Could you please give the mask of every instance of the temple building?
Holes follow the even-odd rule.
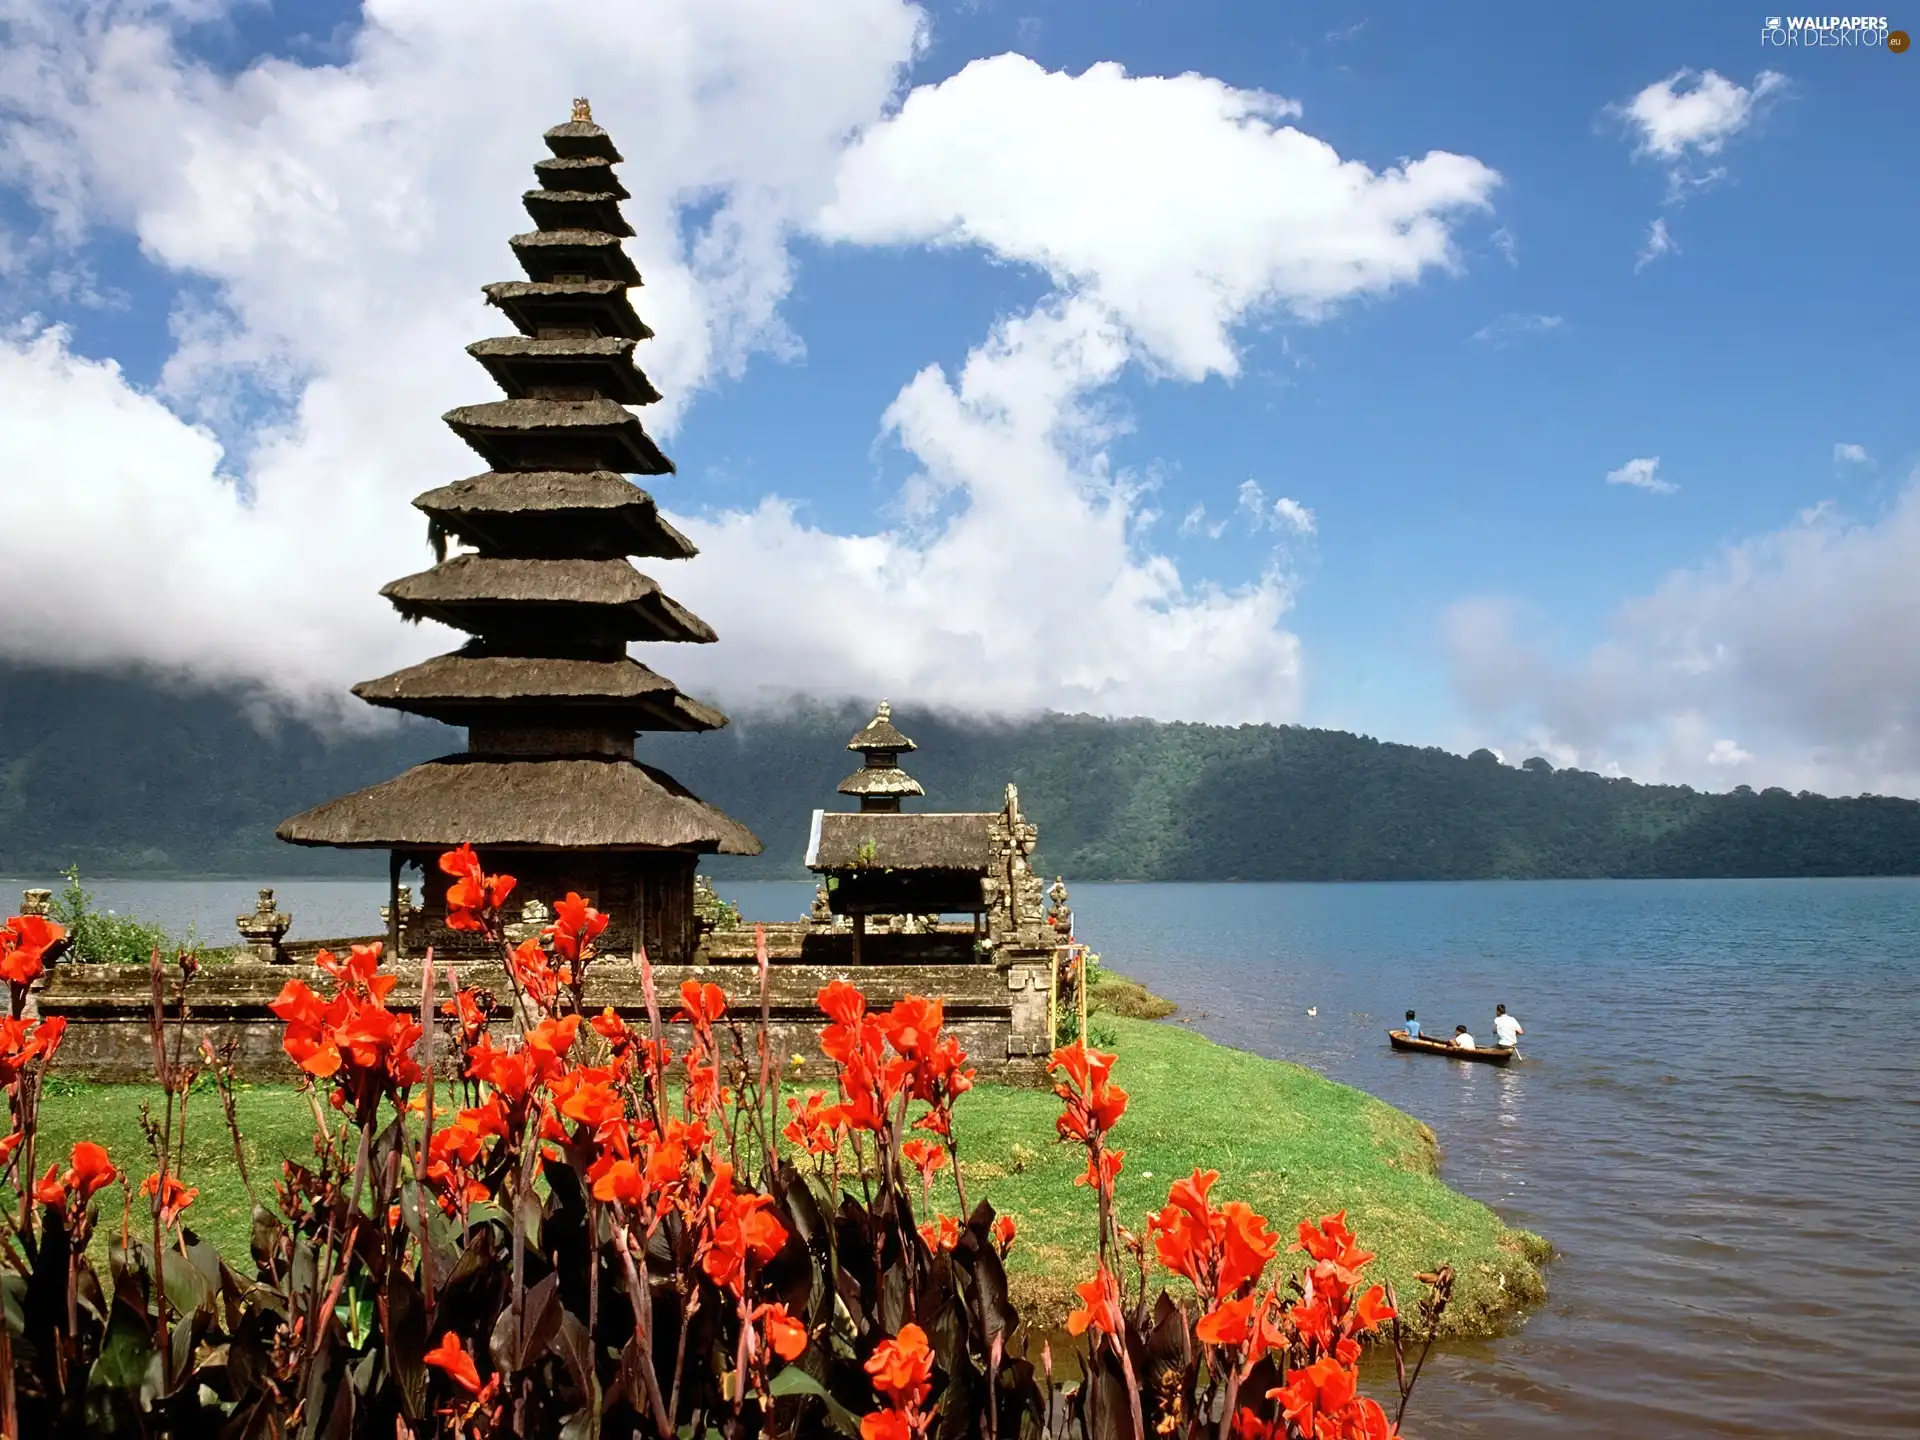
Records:
[[[507,398],[456,408],[443,418],[489,468],[416,497],[438,563],[381,591],[406,620],[434,619],[472,637],[458,650],[353,687],[361,700],[466,728],[468,748],[286,820],[276,833],[293,844],[384,849],[390,853],[389,940],[424,946],[461,953],[474,939],[444,928],[446,877],[434,863],[444,848],[471,841],[488,869],[517,875],[522,896],[547,902],[574,889],[613,917],[603,953],[647,952],[662,965],[691,963],[700,939],[693,884],[700,854],[759,854],[753,833],[635,755],[636,731],[714,731],[727,720],[627,654],[630,643],[713,643],[716,634],[635,567],[631,559],[687,560],[697,552],[627,475],[670,475],[674,468],[630,410],[661,398],[632,360],[636,342],[652,337],[628,299],[641,280],[621,241],[634,233],[619,210],[627,192],[612,171],[622,157],[581,100],[570,121],[545,132],[550,157],[533,166],[540,185],[523,197],[536,228],[509,241],[527,279],[484,286],[486,297],[520,333],[467,347]],[[411,864],[425,875],[419,902],[403,906],[399,876]]]
[[[816,906],[817,922],[830,928],[846,923],[852,964],[926,963],[943,956],[953,961],[991,960],[1000,965],[1049,953],[1053,942],[1046,929],[1040,883],[1029,864],[1038,833],[1020,812],[1016,787],[1007,785],[1002,809],[992,812],[901,812],[901,797],[924,795],[923,787],[898,767],[898,755],[916,747],[894,724],[889,703],[882,701],[873,719],[854,736],[847,748],[865,755],[866,765],[836,788],[860,801],[858,812],[814,811],[805,864],[824,879]],[[938,924],[938,915],[970,915],[972,926]]]

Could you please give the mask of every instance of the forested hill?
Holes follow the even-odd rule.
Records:
[[[1078,880],[1329,880],[1672,876],[1920,874],[1920,802],[1888,798],[1831,799],[1782,791],[1712,795],[1545,766],[1508,767],[1483,750],[1469,757],[1303,727],[1220,727],[1052,715],[1014,724],[926,714],[898,700],[895,716],[921,747],[905,763],[929,792],[919,809],[996,808],[1006,781],[1019,784],[1023,807],[1040,827],[1042,865]],[[271,876],[376,872],[377,858],[286,846],[271,837],[285,816],[462,745],[458,733],[418,721],[368,735],[330,735],[291,719],[264,720],[241,692],[173,687],[147,678],[0,664],[0,875],[45,876],[73,862],[92,876],[157,873]],[[846,807],[833,787],[859,763],[843,746],[871,709],[806,705],[740,720],[718,735],[643,737],[641,754],[752,827],[767,845],[760,859],[711,861],[710,873],[737,878],[799,878],[810,811]]]

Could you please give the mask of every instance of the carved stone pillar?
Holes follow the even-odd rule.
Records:
[[[257,960],[267,963],[286,963],[289,959],[282,944],[291,924],[291,916],[277,911],[272,888],[262,888],[258,892],[258,900],[255,912],[235,918],[237,929]]]

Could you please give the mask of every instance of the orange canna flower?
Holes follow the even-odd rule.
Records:
[[[925,1332],[916,1324],[907,1323],[896,1336],[882,1341],[864,1364],[875,1390],[897,1407],[921,1405],[929,1392],[934,1361]]]
[[[783,1361],[795,1361],[806,1349],[809,1337],[806,1326],[789,1314],[784,1304],[775,1303],[764,1307],[757,1313],[764,1324],[768,1344]]]
[[[725,994],[719,986],[710,983],[704,984],[688,979],[680,985],[683,1009],[675,1014],[674,1021],[689,1020],[697,1027],[711,1027],[724,1015],[727,1005]]]
[[[55,1178],[58,1168],[57,1163],[49,1165],[44,1177],[34,1184],[32,1192],[35,1202],[45,1206],[64,1207],[66,1199],[66,1188]]]
[[[186,1188],[174,1175],[166,1176],[163,1190],[159,1173],[155,1172],[149,1175],[142,1184],[140,1194],[150,1197],[158,1195],[162,1223],[168,1225],[175,1224],[181,1213],[192,1204],[197,1197],[199,1190]]]
[[[1010,1214],[1000,1215],[995,1224],[993,1233],[1003,1259],[1008,1252],[1016,1239],[1017,1229],[1014,1217]]]
[[[1113,1274],[1102,1265],[1093,1279],[1075,1287],[1083,1302],[1082,1307],[1069,1315],[1067,1324],[1070,1334],[1078,1337],[1091,1327],[1097,1332],[1112,1337],[1120,1335],[1124,1327],[1118,1284]]]
[[[118,1171],[111,1162],[106,1148],[92,1141],[80,1141],[75,1144],[71,1152],[70,1167],[65,1178],[65,1184],[79,1195],[83,1203],[118,1178]]]
[[[484,915],[498,911],[517,884],[513,876],[484,874],[478,857],[470,844],[464,844],[439,856],[439,868],[454,879],[446,898],[448,928],[462,931],[479,931],[485,928]]]
[[[424,1354],[425,1363],[440,1369],[457,1385],[472,1395],[479,1395],[482,1385],[475,1362],[458,1337],[450,1331],[442,1336],[438,1345]]]
[[[954,1216],[936,1215],[934,1220],[920,1226],[919,1233],[929,1249],[938,1254],[955,1250],[961,1234],[959,1222]]]
[[[861,1440],[912,1440],[912,1430],[905,1416],[900,1411],[888,1409],[871,1413],[862,1418],[860,1430]]]
[[[1224,1302],[1202,1317],[1196,1326],[1195,1335],[1204,1344],[1237,1347],[1245,1344],[1249,1333],[1249,1325],[1255,1301],[1251,1296]]]
[[[552,942],[555,952],[570,963],[576,964],[592,954],[593,942],[607,927],[610,917],[594,909],[588,900],[570,891],[567,896],[555,905],[556,922],[544,932]]]

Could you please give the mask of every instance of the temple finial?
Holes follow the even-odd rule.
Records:
[[[889,720],[891,716],[891,707],[888,701],[883,699],[879,704],[877,708],[877,718],[881,720]]]
[[[589,101],[585,98],[575,98],[572,102],[572,112],[571,119],[573,123],[593,123]]]

